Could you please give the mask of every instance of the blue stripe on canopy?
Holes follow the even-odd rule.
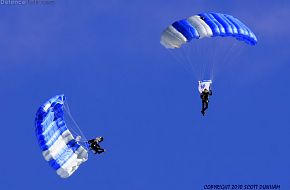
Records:
[[[217,21],[213,15],[209,13],[209,14],[206,15],[216,24],[216,25],[219,29],[220,33],[220,36],[225,36],[226,34],[225,28],[224,28],[222,24]]]
[[[180,20],[173,23],[172,26],[184,36],[187,40],[188,41],[192,40],[193,38],[198,39],[199,37],[199,35],[196,29],[185,19],[181,20]]]
[[[64,120],[64,111],[63,106],[65,97],[63,96],[65,95],[60,95],[52,98],[47,102],[40,107],[36,115],[36,121],[35,119],[36,127],[36,133],[41,150],[44,151],[50,148],[64,131],[68,130]]]
[[[229,36],[234,34],[232,26],[226,19],[227,18],[223,17],[223,15],[219,13],[211,13],[211,14],[217,21],[218,22],[221,24],[225,31],[225,36]]]
[[[210,27],[213,33],[213,36],[220,36],[221,34],[220,28],[219,27],[214,20],[211,19],[207,13],[203,13],[199,14],[199,15],[204,22]]]
[[[77,144],[75,140],[71,140],[64,149],[60,152],[56,158],[52,159],[49,161],[49,165],[54,169],[56,170],[60,168],[62,166],[71,158],[74,153],[80,146],[81,145]]]

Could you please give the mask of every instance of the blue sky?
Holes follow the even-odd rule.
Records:
[[[121,189],[165,189],[169,190],[182,189],[202,189],[205,184],[280,184],[282,189],[289,189],[290,170],[289,137],[290,91],[288,87],[290,68],[289,61],[290,25],[287,21],[290,16],[290,2],[281,0],[271,1],[200,1],[178,0],[119,1],[115,0],[97,1],[89,0],[85,2],[56,0],[54,5],[46,6],[28,5],[24,6],[0,5],[0,50],[1,124],[2,136],[0,179],[1,189],[106,189],[110,190]],[[242,54],[235,59],[218,73],[214,85],[214,92],[206,118],[200,115],[200,103],[194,78],[159,44],[160,34],[165,27],[175,21],[204,11],[215,11],[233,15],[246,23],[254,31],[259,41],[257,46],[244,48]],[[100,135],[106,137],[103,145],[108,151],[102,156],[90,155],[89,160],[84,164],[68,179],[64,180],[59,178],[43,159],[34,134],[34,118],[37,108],[50,97],[62,93],[66,95],[74,118],[88,138]]]

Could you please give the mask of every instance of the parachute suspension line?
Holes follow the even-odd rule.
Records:
[[[203,71],[203,75],[202,79],[209,79],[209,75],[211,67],[211,63],[213,56],[214,58],[213,53],[213,51],[211,49],[215,47],[210,44],[209,46],[209,42],[212,41],[208,39],[204,39],[204,41],[200,41],[201,45],[201,51],[203,59],[204,60],[202,64],[203,68],[202,73]]]
[[[200,50],[197,45],[193,43],[188,43],[190,44],[186,44],[187,47],[186,48],[184,44],[183,50],[184,48],[184,57],[188,58],[187,59],[188,65],[189,65],[194,76],[196,80],[200,80],[202,74],[201,72],[201,68],[199,68],[199,64],[197,63],[197,59],[193,59],[193,56],[198,54],[198,50],[199,52]]]
[[[207,78],[206,73],[209,62],[209,57],[211,56],[210,54],[211,52],[209,51],[205,52],[205,44],[202,44],[202,48],[201,51],[202,49],[202,54],[204,58],[203,66],[202,75],[203,73],[202,79],[203,79]]]
[[[207,65],[209,64],[207,59],[205,59],[202,64],[202,79],[203,79],[207,76],[205,76]],[[204,54],[203,55],[204,57],[209,55],[206,55],[203,51]]]
[[[216,51],[216,47],[215,50],[214,54],[211,58],[211,63],[210,78],[212,80],[214,80],[214,73],[215,67],[217,60],[217,55],[216,57],[217,52]]]
[[[66,102],[64,105],[64,108],[69,117],[70,121],[73,121],[73,118],[70,112],[69,108],[67,108]],[[77,131],[76,132],[74,128],[71,127],[69,128],[72,133],[76,136],[79,136],[80,135]],[[78,125],[73,122],[73,125],[77,126]]]
[[[183,65],[182,61],[181,56],[178,55],[178,54],[171,52],[174,50],[170,49],[166,49],[169,53],[170,51],[170,54],[175,60],[176,61],[182,65]],[[186,67],[185,69],[187,69]]]
[[[215,45],[213,48],[212,54],[210,58],[210,64],[209,75],[211,76],[209,76],[211,80],[214,80],[214,74],[215,66],[218,61],[217,55],[218,53],[218,45]]]
[[[224,54],[222,55],[224,55],[221,60],[221,62],[224,66],[228,64],[229,63],[230,63],[231,58],[236,56],[232,56],[234,51],[236,48],[238,43],[235,41],[232,43],[231,44],[227,49],[226,49]]]
[[[197,59],[193,59],[192,56],[194,55],[198,55],[200,51],[200,48],[195,44],[188,44],[189,46],[193,46],[192,48],[190,47],[188,49],[188,53],[186,55],[190,63],[191,67],[192,68],[194,73],[195,73],[195,76],[197,80],[201,80],[202,74],[200,66],[202,64],[198,64]]]
[[[185,51],[184,48],[180,48],[180,49],[173,50],[171,49],[167,49],[170,53],[171,55],[176,61],[177,62],[184,68],[187,73],[188,71],[188,74],[192,75],[193,71],[196,71],[191,68],[189,63],[190,63],[188,56]],[[176,52],[173,52],[174,51]]]
[[[197,55],[201,55],[202,59],[202,65],[201,63],[202,68],[201,70],[202,76],[201,80],[208,79],[209,76],[207,76],[209,72],[210,68],[210,63],[212,55],[212,51],[210,51],[209,44],[207,43],[208,41],[208,39],[204,39],[204,41],[199,41],[200,44],[201,42],[199,50],[201,52]],[[211,45],[210,47],[212,47]]]
[[[82,142],[87,142],[87,139],[80,128],[76,121],[74,120],[69,107],[68,104],[67,99],[66,102],[64,105],[65,110],[68,114],[68,115],[75,126],[77,128],[78,132],[74,131],[71,127],[70,130],[72,131],[77,135],[79,135],[80,134],[84,141],[79,141]]]
[[[229,47],[227,51],[224,55],[223,59],[223,63],[226,64],[228,63],[230,59],[230,55],[234,52],[233,51],[237,44],[236,42],[233,42],[230,47]]]
[[[193,72],[194,77],[198,77],[198,70],[197,65],[199,64],[196,64],[196,60],[195,60],[190,57],[190,56],[192,52],[192,55],[196,54],[194,53],[196,45],[195,47],[194,45],[194,48],[183,47],[181,48],[183,55],[182,57],[185,57],[186,59],[187,64],[185,65],[188,65],[191,72],[192,74]],[[192,44],[187,44],[185,45],[189,46]]]
[[[230,61],[231,58],[236,57],[231,55],[235,52],[236,54],[236,51],[234,51],[236,48],[238,44],[238,43],[235,39],[234,41],[230,43],[232,44],[228,44],[227,48],[223,49],[223,53],[222,54],[220,54],[224,56],[220,57],[219,61],[215,61],[213,67],[211,74],[211,77],[214,78],[215,74],[220,71],[217,71],[216,68],[216,63],[219,62],[219,65],[220,63],[221,67],[227,65]],[[240,51],[240,48],[239,49]]]

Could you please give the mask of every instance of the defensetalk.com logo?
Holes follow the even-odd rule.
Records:
[[[50,5],[55,3],[55,0],[0,0],[0,5]]]

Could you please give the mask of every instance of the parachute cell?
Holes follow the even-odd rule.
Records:
[[[255,35],[246,25],[236,18],[232,17],[234,16],[218,13],[200,13],[202,14],[195,15],[185,19],[174,22],[174,23],[166,28],[162,33],[160,43],[165,47],[170,49],[179,48],[184,44],[191,41],[193,39],[200,39],[204,37],[213,37],[218,36],[223,37],[230,36],[247,43],[251,45],[255,45],[257,43],[257,39]]]
[[[80,165],[88,159],[88,154],[86,149],[77,142],[72,134],[69,130],[65,122],[64,117],[64,105],[65,95],[58,95],[50,99],[39,108],[36,114],[35,125],[36,126],[35,130],[39,145],[42,151],[42,153],[45,159],[49,164],[56,172],[61,178],[66,178],[73,174],[77,170]]]

